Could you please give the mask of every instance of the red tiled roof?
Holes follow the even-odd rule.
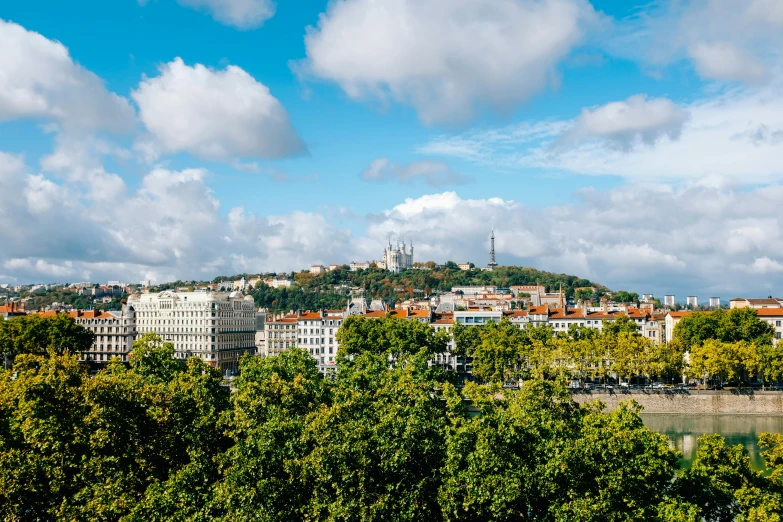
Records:
[[[758,316],[783,316],[783,308],[762,308],[760,309],[755,309]]]

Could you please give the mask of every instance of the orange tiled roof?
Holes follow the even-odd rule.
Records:
[[[755,309],[758,316],[783,316],[783,308],[762,308],[760,309]]]
[[[299,318],[301,320],[320,320],[321,316],[320,312],[312,312],[309,311],[302,313]]]
[[[695,313],[692,311],[672,311],[674,312],[670,312],[667,314],[675,318],[681,318],[692,313]]]

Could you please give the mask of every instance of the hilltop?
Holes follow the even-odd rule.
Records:
[[[595,288],[595,294],[601,294],[609,291],[605,286],[573,275],[552,273],[528,267],[506,266],[498,267],[493,271],[484,271],[480,269],[460,270],[454,262],[430,268],[414,268],[396,274],[382,269],[373,268],[352,272],[345,266],[317,275],[305,271],[285,276],[292,277],[295,283],[293,287],[273,289],[261,283],[251,292],[258,306],[265,307],[275,311],[283,310],[341,308],[347,304],[351,289],[364,289],[367,299],[380,299],[391,306],[400,301],[411,298],[428,296],[437,293],[450,291],[452,287],[471,285],[505,288],[517,285],[541,284],[549,291],[557,291],[561,286],[567,297],[572,297],[578,288]]]

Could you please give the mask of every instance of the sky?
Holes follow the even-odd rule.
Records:
[[[211,279],[218,275],[299,270],[313,265],[378,259],[391,236],[414,243],[416,261],[488,263],[489,233],[494,227],[498,262],[573,274],[618,289],[647,293],[723,297],[780,295],[783,282],[783,3],[778,0],[675,0],[670,1],[566,0],[82,0],[77,2],[33,0],[0,4],[0,283]]]

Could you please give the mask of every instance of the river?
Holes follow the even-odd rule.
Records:
[[[730,445],[742,444],[748,449],[752,467],[757,470],[764,470],[764,465],[758,445],[758,435],[764,432],[783,433],[783,417],[779,416],[744,415],[713,415],[659,414],[642,414],[641,416],[645,425],[655,431],[666,435],[670,440],[674,448],[683,454],[683,466],[689,467],[695,456],[697,448],[697,438],[704,434],[718,433],[723,436]]]

